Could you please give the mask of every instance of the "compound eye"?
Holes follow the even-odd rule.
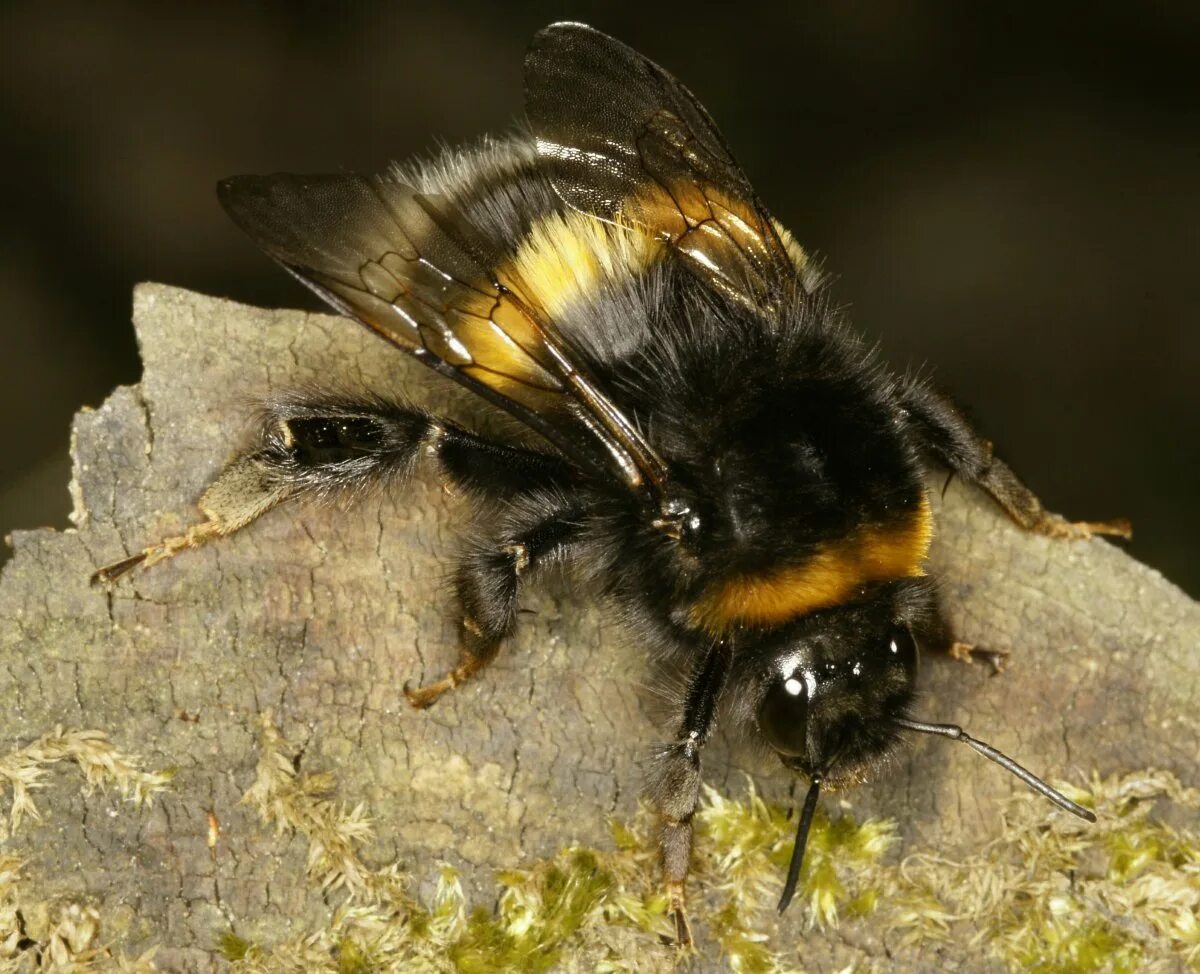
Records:
[[[806,684],[798,671],[790,675],[780,677],[772,681],[759,708],[758,717],[759,728],[765,739],[777,752],[786,757],[803,757],[807,755],[806,744],[809,702]]]
[[[897,627],[891,634],[889,644],[887,648],[889,657],[901,666],[906,674],[911,679],[915,679],[918,669],[918,650],[914,639],[907,627]]]

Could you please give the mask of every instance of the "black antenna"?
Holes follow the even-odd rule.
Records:
[[[983,742],[971,737],[958,725],[929,723],[899,718],[892,721],[898,726],[913,731],[941,736],[963,742],[992,761],[1014,774],[1029,786],[1061,808],[1090,822],[1096,822],[1095,813],[1074,802],[996,749]]]
[[[790,903],[794,895],[804,857],[805,850],[822,780],[820,775],[814,774],[811,779],[811,784],[807,794],[800,819],[796,838],[785,884],[777,909],[782,914]]]

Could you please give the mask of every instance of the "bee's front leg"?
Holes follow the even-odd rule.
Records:
[[[663,822],[661,837],[664,876],[679,947],[690,945],[692,938],[685,903],[685,886],[690,864],[694,813],[698,802],[701,779],[700,751],[712,733],[718,701],[725,682],[731,653],[728,643],[718,642],[706,647],[691,675],[683,701],[682,716],[676,740],[660,747],[648,776],[648,791],[660,810]]]

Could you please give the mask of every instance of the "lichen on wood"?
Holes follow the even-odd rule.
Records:
[[[441,672],[456,656],[446,581],[466,508],[424,470],[406,487],[347,506],[283,506],[241,533],[102,590],[87,584],[92,570],[195,521],[193,503],[237,447],[257,397],[302,383],[397,391],[466,421],[482,418],[470,398],[346,320],[291,311],[264,311],[150,284],[136,290],[134,317],[146,370],[142,381],[75,420],[72,531],[17,531],[0,596],[0,817],[18,826],[0,845],[0,970],[35,970],[56,958],[97,969],[306,969],[485,970],[490,957],[556,969],[671,969],[654,869],[653,829],[638,805],[639,767],[664,730],[653,721],[649,670],[611,617],[565,583],[530,593],[518,636],[484,676],[422,713],[407,708],[400,686]],[[1168,581],[1101,540],[1070,544],[1021,534],[975,492],[955,483],[938,504],[934,560],[948,617],[959,637],[1013,654],[1004,675],[934,657],[923,667],[921,716],[958,723],[1097,804],[1103,820],[1092,832],[1017,791],[1019,783],[950,741],[915,740],[876,781],[827,802],[805,895],[780,919],[771,908],[789,838],[789,779],[715,743],[704,755],[709,785],[692,889],[700,952],[694,970],[998,970],[1036,968],[1039,956],[1076,971],[1195,967],[1200,873],[1196,816],[1200,611]],[[81,728],[123,757],[137,805],[114,779],[81,789],[79,775],[38,764],[35,820],[8,774],[60,728]]]

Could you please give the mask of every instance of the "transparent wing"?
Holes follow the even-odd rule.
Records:
[[[622,43],[583,24],[558,23],[535,34],[525,61],[526,108],[539,151],[555,188],[569,205],[602,219],[639,225],[677,249],[696,273],[724,293],[759,308],[776,308],[782,293],[799,287],[807,258],[770,217],[734,159],[711,117],[690,91],[666,71]]]
[[[385,176],[278,174],[234,177],[218,185],[219,199],[231,216],[263,249],[334,306],[433,367],[503,407],[550,440],[581,467],[613,473],[631,489],[653,488],[665,479],[661,463],[621,413],[572,362],[565,345],[543,312],[529,303],[513,285],[494,276],[498,260],[490,245],[442,196],[420,193],[396,180]]]

